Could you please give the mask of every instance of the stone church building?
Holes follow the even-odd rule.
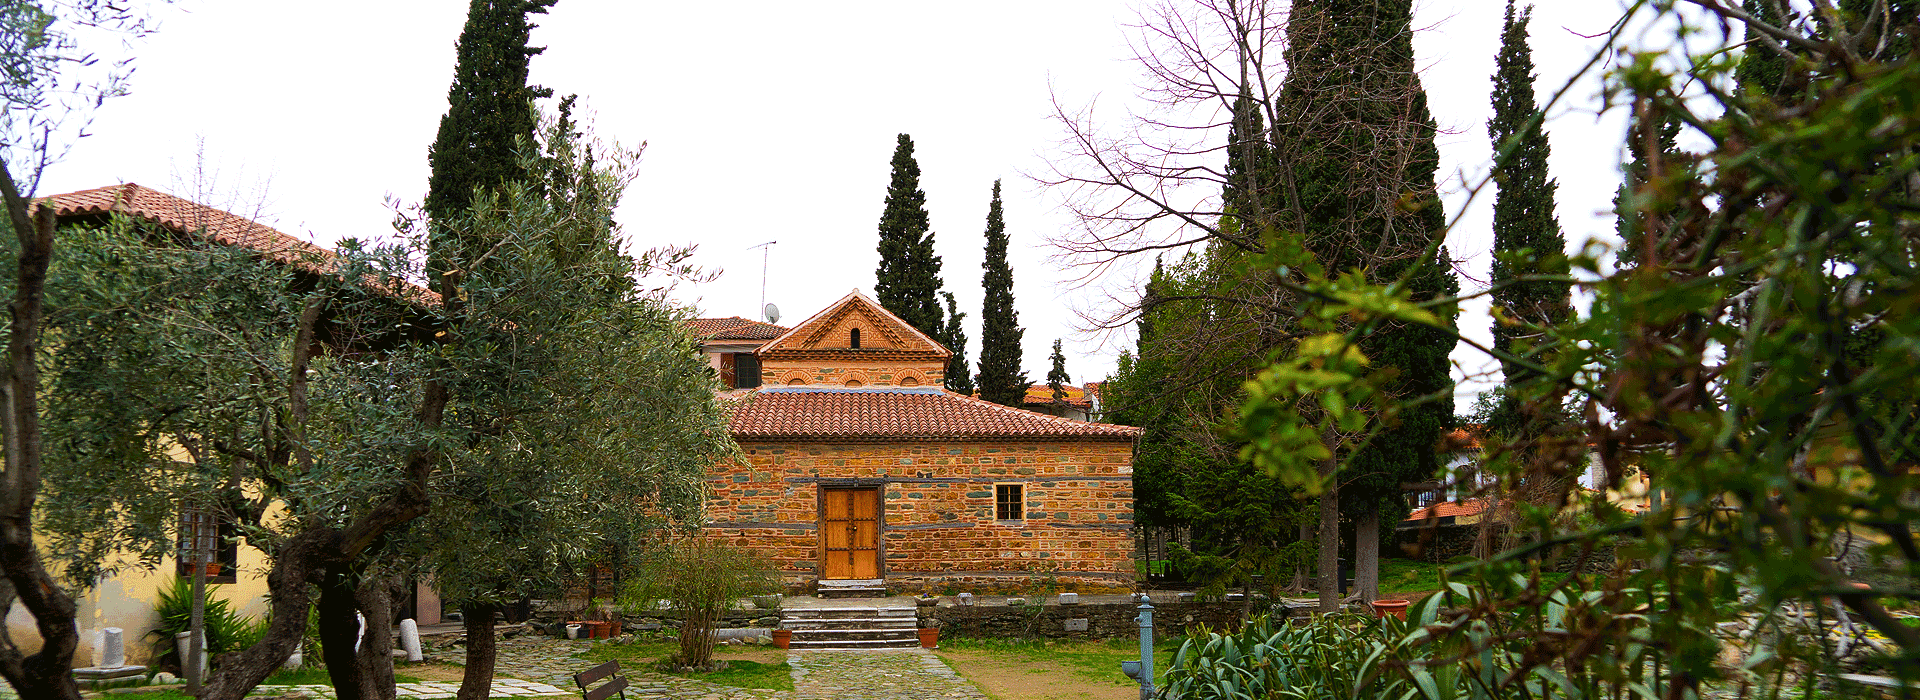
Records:
[[[791,587],[857,592],[943,590],[1016,590],[1045,579],[1086,592],[1129,588],[1134,578],[1131,464],[1139,429],[1077,420],[1006,407],[943,389],[948,350],[856,291],[789,330],[740,318],[696,320],[710,359],[725,383],[733,437],[744,452],[744,462],[717,465],[710,475],[707,532],[768,556]]]

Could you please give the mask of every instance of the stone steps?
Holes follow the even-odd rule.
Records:
[[[884,579],[855,579],[853,580],[821,580],[816,583],[816,594],[823,599],[887,597]]]
[[[792,631],[790,648],[815,649],[911,648],[918,646],[918,625],[915,609],[911,607],[850,606],[829,608],[791,608],[783,611],[781,627]]]

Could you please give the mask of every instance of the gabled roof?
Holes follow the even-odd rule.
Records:
[[[761,348],[758,353],[764,357],[788,358],[819,354],[839,355],[853,353],[865,356],[881,356],[912,359],[936,359],[943,362],[953,354],[941,344],[888,311],[876,302],[855,290]],[[857,322],[860,327],[872,331],[863,333],[863,347],[859,349],[826,345],[830,335],[850,322]]]
[[[1028,387],[1022,403],[1028,406],[1049,406],[1054,404],[1052,389],[1045,384],[1037,384]],[[1063,404],[1076,408],[1087,409],[1092,408],[1092,400],[1081,386],[1063,385],[1065,396]]]
[[[1460,516],[1472,516],[1481,514],[1486,508],[1486,502],[1482,499],[1472,499],[1458,502],[1444,501],[1414,510],[1402,522],[1419,521]]]
[[[730,432],[737,441],[896,441],[909,440],[1000,441],[1133,441],[1142,431],[1138,428],[1073,420],[1003,406],[946,391],[938,387],[860,387],[778,386],[761,388],[730,403]]]
[[[52,206],[57,217],[121,214],[130,218],[159,225],[171,231],[212,243],[256,251],[267,258],[315,275],[331,275],[338,269],[339,255],[333,251],[241,216],[133,183],[109,186],[38,198],[34,206]],[[432,304],[440,302],[438,294],[412,283],[404,283],[402,290],[394,294],[413,301]]]
[[[690,321],[689,325],[700,338],[708,340],[772,340],[788,332],[789,328],[752,320],[737,316],[722,318],[698,318]]]

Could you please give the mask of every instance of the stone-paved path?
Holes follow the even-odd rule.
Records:
[[[625,671],[632,685],[627,697],[666,700],[985,700],[986,696],[930,652],[920,649],[854,650],[790,651],[787,658],[796,684],[793,691],[743,689],[675,676]],[[525,637],[501,641],[492,697],[578,697],[570,676],[593,665],[572,655],[587,649],[588,642]],[[452,698],[459,687],[457,682],[398,683],[399,697],[412,699]],[[259,686],[249,697],[275,697],[298,693],[317,700],[333,699],[332,688],[323,685]],[[455,662],[461,660],[458,649],[428,654],[432,661]],[[12,700],[16,696],[0,681],[0,700]]]
[[[794,669],[796,700],[925,700],[948,699],[985,700],[986,696],[974,685],[960,677],[938,657],[923,649],[892,650],[801,651],[789,653],[788,662]]]

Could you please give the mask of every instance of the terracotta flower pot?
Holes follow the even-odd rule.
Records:
[[[920,628],[918,632],[921,648],[932,649],[938,648],[939,628]]]
[[[1404,621],[1410,601],[1401,599],[1384,599],[1371,602],[1372,612],[1376,618],[1382,618],[1391,615]]]
[[[771,632],[772,639],[777,648],[784,649],[790,648],[792,631],[787,629],[776,629]]]

